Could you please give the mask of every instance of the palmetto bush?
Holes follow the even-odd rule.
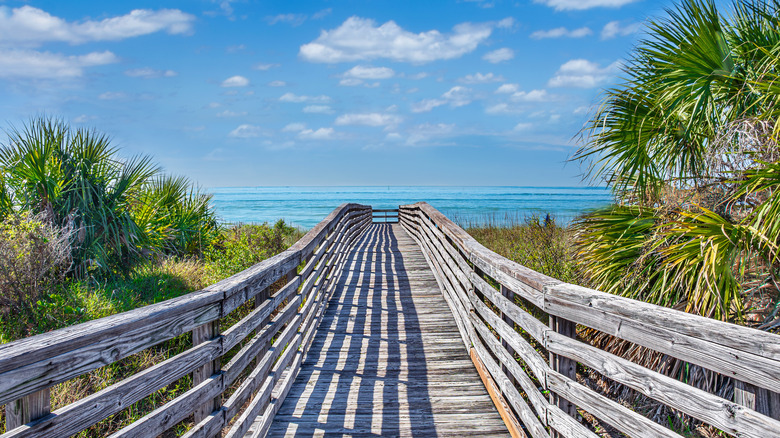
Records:
[[[208,207],[209,197],[200,193],[185,179],[164,176],[149,156],[122,158],[107,136],[92,130],[71,128],[60,120],[41,117],[32,120],[21,129],[12,128],[8,133],[8,142],[0,147],[0,166],[2,173],[0,184],[0,216],[6,216],[16,211],[31,212],[50,224],[73,231],[71,242],[75,273],[81,275],[91,272],[127,271],[135,262],[155,254],[188,254],[197,252],[213,238],[217,226],[214,214]]]
[[[588,163],[589,176],[606,182],[616,195],[616,205],[591,213],[577,222],[579,258],[596,288],[722,320],[750,323],[770,328],[776,323],[777,307],[765,306],[756,314],[755,303],[777,302],[780,231],[780,153],[777,142],[780,53],[780,2],[776,0],[736,1],[727,15],[718,10],[713,1],[685,0],[664,19],[647,22],[646,38],[638,44],[624,68],[622,82],[604,92],[604,100],[584,130],[585,142],[573,158]]]

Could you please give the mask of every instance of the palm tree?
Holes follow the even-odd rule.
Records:
[[[735,2],[731,15],[724,17],[711,0],[686,0],[661,20],[648,22],[646,38],[638,44],[625,68],[622,83],[604,92],[604,100],[584,130],[585,142],[573,158],[588,163],[588,176],[606,181],[615,194],[617,205],[588,214],[577,223],[580,258],[595,288],[719,319],[743,322],[749,295],[759,293],[777,294],[778,248],[780,230],[780,151],[777,144],[778,67],[780,63],[780,0]]]

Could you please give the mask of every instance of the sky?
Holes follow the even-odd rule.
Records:
[[[151,154],[169,173],[186,175],[204,187],[318,185],[444,185],[583,186],[581,165],[568,161],[581,142],[579,132],[598,103],[601,90],[618,82],[621,63],[641,38],[646,19],[663,16],[672,2],[651,0],[273,1],[269,0],[105,1],[0,1],[0,128],[21,127],[35,116],[59,117],[75,127],[93,128],[108,135],[124,156]]]

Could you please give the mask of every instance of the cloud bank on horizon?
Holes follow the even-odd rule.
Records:
[[[206,185],[385,184],[576,185],[577,165],[563,165],[576,143],[573,139],[597,101],[599,89],[616,81],[620,67],[648,15],[659,15],[661,4],[637,0],[561,0],[426,2],[410,5],[382,1],[345,7],[321,1],[248,3],[229,0],[167,4],[164,0],[155,8],[82,0],[70,2],[5,0],[0,7],[0,118],[16,127],[40,113],[107,131],[128,154],[153,153],[172,172],[186,174]]]

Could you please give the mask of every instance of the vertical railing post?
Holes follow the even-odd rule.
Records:
[[[510,302],[514,303],[514,292],[507,288],[502,284],[500,287],[500,291],[503,296],[507,298]],[[500,317],[501,315],[502,320],[508,324],[514,330],[514,321],[507,315],[502,311]],[[506,366],[507,365],[502,364],[502,372],[509,378],[510,382],[515,383],[515,379],[511,374]],[[515,352],[508,344],[505,339],[501,340],[502,345],[513,358],[515,353]]]
[[[51,412],[51,408],[50,387],[26,396],[9,403],[6,406],[6,431],[10,431],[25,424],[43,417],[47,415]]]
[[[573,360],[550,352],[549,357],[551,369],[576,382],[576,370],[577,362]],[[553,315],[549,315],[549,325],[550,329],[562,335],[576,339],[576,323]],[[551,391],[549,395],[550,397],[550,403],[557,406],[563,411],[578,420],[578,413],[574,404],[557,394]],[[558,432],[553,432],[550,438],[556,438],[563,437]]]
[[[193,346],[207,342],[219,335],[219,321],[217,320],[197,327],[192,332],[192,342]],[[206,364],[193,372],[192,377],[193,382],[192,386],[195,387],[210,377],[216,370],[220,369],[221,365],[220,357]],[[203,420],[215,410],[219,409],[221,405],[221,395],[212,400],[204,403],[194,410],[194,422],[196,424]]]
[[[773,392],[767,389],[745,382],[734,380],[734,403],[747,407],[772,418],[776,419],[780,419],[780,393]]]

